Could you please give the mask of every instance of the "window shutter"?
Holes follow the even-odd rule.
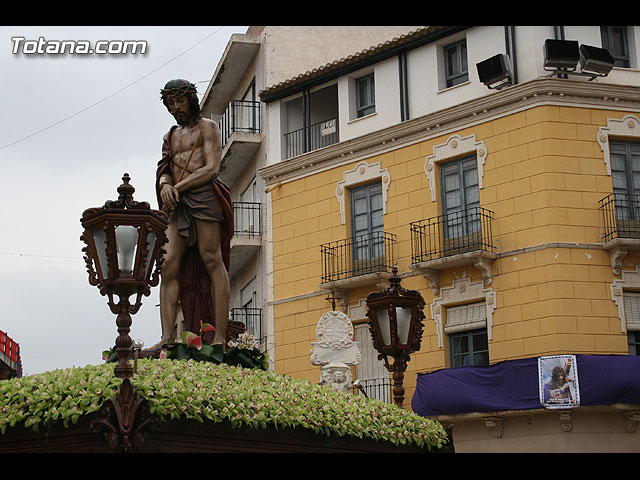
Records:
[[[372,380],[387,377],[388,373],[385,368],[383,362],[377,358],[378,352],[374,349],[368,322],[354,325],[354,337],[361,354],[361,362],[356,367],[356,375],[359,380]]]
[[[456,306],[447,308],[446,313],[446,323],[444,329],[446,334],[481,328],[486,328],[486,309],[485,302],[476,302],[478,303]]]
[[[634,292],[624,291],[623,296],[627,330],[640,330],[640,292]]]

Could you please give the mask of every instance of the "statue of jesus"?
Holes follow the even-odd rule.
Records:
[[[156,191],[159,208],[169,213],[166,252],[161,271],[160,306],[162,338],[152,349],[159,349],[164,344],[175,341],[178,303],[183,310],[186,330],[199,334],[202,322],[216,326],[214,337],[204,339],[215,344],[226,344],[230,289],[229,275],[229,246],[233,231],[233,216],[229,188],[218,178],[221,161],[221,143],[220,134],[216,123],[201,116],[195,85],[186,80],[170,80],[161,91],[162,101],[177,122],[163,138],[162,158],[158,164],[156,175]]]

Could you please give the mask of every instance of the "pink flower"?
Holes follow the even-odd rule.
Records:
[[[215,332],[215,326],[214,328],[211,324],[205,323],[203,323],[201,327],[201,334],[210,331]]]

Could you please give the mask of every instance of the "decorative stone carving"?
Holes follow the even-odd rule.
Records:
[[[486,308],[486,322],[488,339],[492,340],[492,320],[493,312],[496,308],[495,293],[492,288],[484,288],[484,281],[472,282],[471,277],[465,275],[463,278],[455,280],[451,286],[440,288],[440,297],[435,299],[431,306],[432,317],[436,324],[436,331],[438,338],[438,346],[443,348],[444,342],[444,327],[442,319],[442,307],[444,306],[468,303],[479,300],[484,300]]]
[[[492,262],[485,258],[478,258],[474,265],[482,274],[484,281],[487,286],[491,284],[492,280]]]
[[[626,317],[624,306],[624,290],[638,291],[640,288],[640,266],[637,265],[634,271],[622,271],[621,274],[622,278],[619,280],[615,280],[611,285],[611,297],[618,309],[618,314],[621,324],[621,332],[626,333],[629,326]],[[637,325],[631,325],[637,327]]]
[[[352,323],[347,315],[338,311],[329,311],[321,317],[316,329],[317,342],[312,343],[313,347],[310,360],[312,364],[321,366],[322,371],[320,384],[330,386],[340,391],[348,392],[352,384],[352,378],[351,367],[360,363],[361,355],[357,345],[353,340],[354,329]]]
[[[637,429],[638,424],[640,424],[640,411],[630,411],[622,414],[625,420],[625,426],[626,430],[630,433],[634,433]]]
[[[596,138],[604,154],[604,161],[606,165],[608,175],[611,175],[611,169],[609,145],[609,136],[628,137],[640,137],[640,129],[636,127],[640,121],[638,118],[632,115],[628,115],[621,119],[607,119],[607,127],[600,127]]]
[[[425,268],[419,270],[422,275],[427,279],[432,290],[434,294],[438,294],[439,290],[439,276],[440,272],[438,270]]]
[[[560,416],[561,428],[564,432],[570,432],[572,428],[572,417],[570,412],[560,412],[559,415]]]
[[[614,274],[620,275],[622,270],[622,261],[627,254],[627,249],[618,247],[611,250],[610,253],[611,260],[611,264]]]
[[[501,417],[487,417],[483,420],[485,420],[485,425],[490,431],[493,437],[498,438],[502,437],[504,430],[504,419]]]
[[[345,224],[346,220],[345,215],[345,189],[351,186],[378,179],[381,179],[383,204],[383,213],[386,213],[387,193],[390,182],[390,177],[388,169],[381,168],[381,163],[377,162],[370,165],[365,161],[361,161],[354,169],[345,172],[343,176],[343,180],[339,181],[336,187],[336,196],[339,203],[342,223]]]

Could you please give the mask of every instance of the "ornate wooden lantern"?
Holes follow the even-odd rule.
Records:
[[[387,370],[393,374],[394,385],[393,390],[394,400],[398,406],[402,407],[404,396],[403,378],[411,354],[420,349],[423,327],[425,301],[419,292],[415,290],[405,290],[402,286],[395,266],[390,280],[390,287],[384,291],[370,293],[366,299],[370,328],[374,347],[379,353],[378,358],[383,359]],[[393,358],[393,366],[389,361],[389,357]]]
[[[115,375],[120,378],[130,378],[134,369],[129,362],[129,354],[132,340],[129,336],[131,321],[131,314],[135,314],[141,306],[141,297],[150,295],[150,287],[158,285],[160,268],[163,261],[163,246],[167,241],[165,233],[168,223],[168,217],[164,212],[151,209],[148,202],[138,202],[133,200],[134,187],[129,184],[130,177],[126,172],[122,178],[123,182],[117,190],[119,194],[118,201],[107,201],[103,207],[90,208],[84,211],[81,220],[84,231],[80,238],[87,245],[83,248],[90,284],[98,287],[101,294],[108,296],[108,304],[112,312],[118,315],[116,322],[119,334],[116,343],[118,362],[115,368]],[[132,305],[128,300],[133,295],[137,295]],[[114,302],[114,294],[120,298],[118,302]]]

